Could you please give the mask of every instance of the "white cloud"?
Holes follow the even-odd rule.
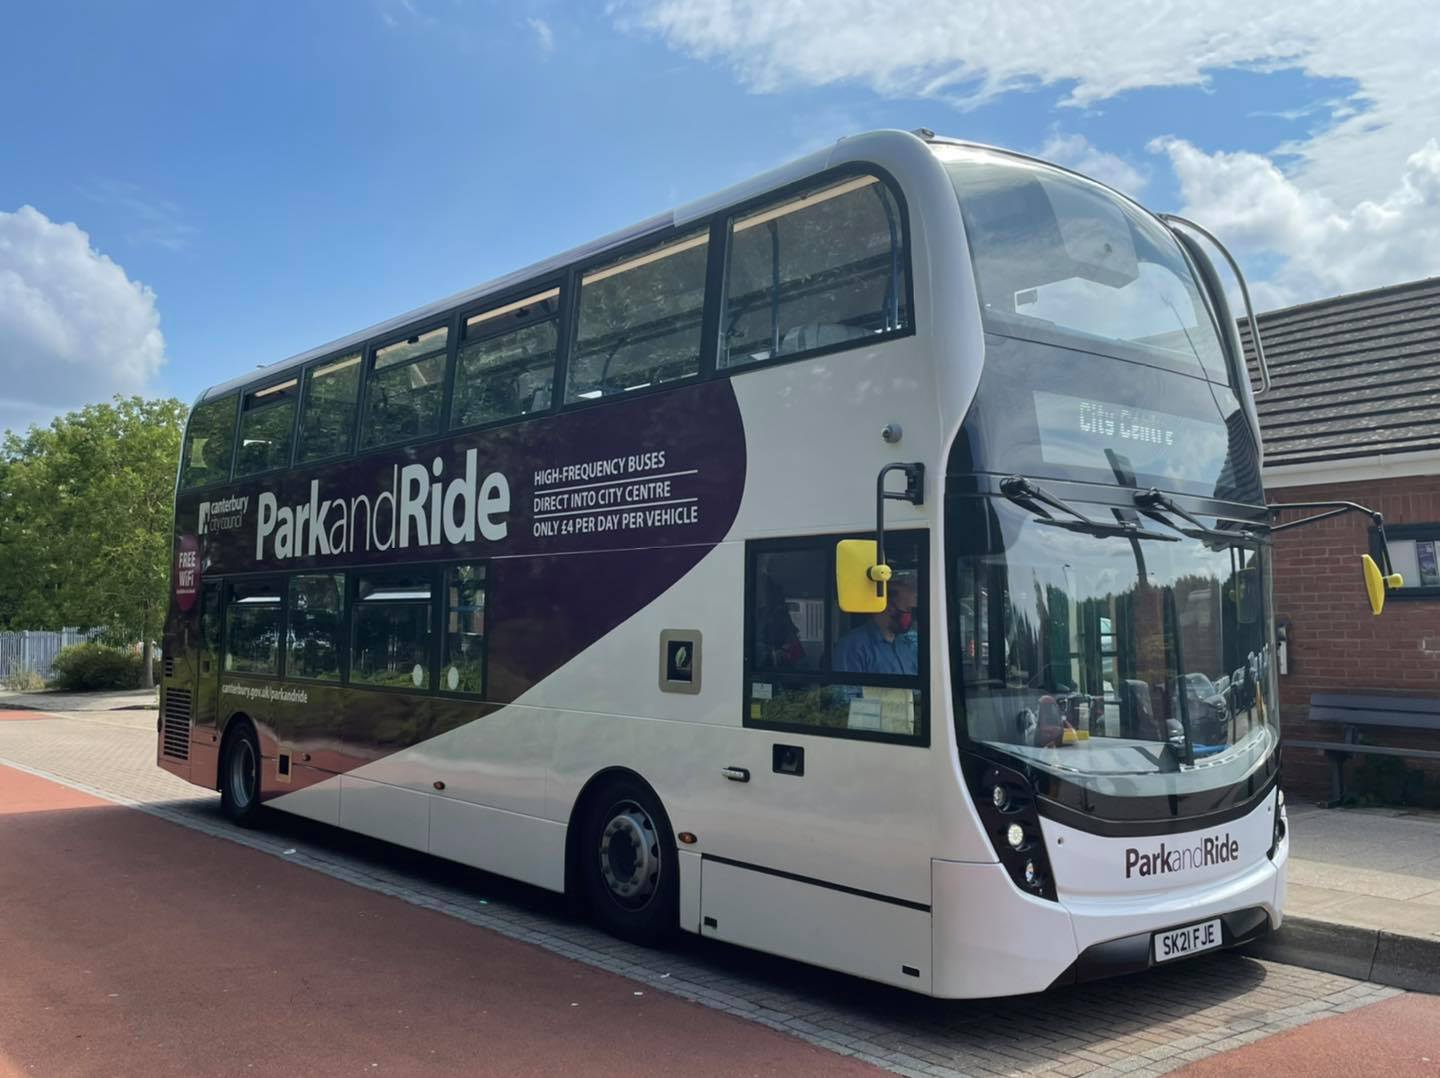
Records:
[[[1202,168],[1224,166],[1228,176],[1266,187],[1267,207],[1328,214],[1320,231],[1333,240],[1308,248],[1338,257],[1347,268],[1337,271],[1290,248],[1272,248],[1290,267],[1276,288],[1309,298],[1308,288],[1331,289],[1339,280],[1384,283],[1440,271],[1436,262],[1419,259],[1406,233],[1430,234],[1440,217],[1431,197],[1427,145],[1440,112],[1440,23],[1430,0],[1392,0],[1381,8],[1364,0],[1319,0],[1258,7],[1247,0],[1138,4],[1124,0],[981,0],[963,5],[949,0],[621,0],[617,9],[624,24],[661,36],[670,46],[702,58],[727,62],[747,85],[759,92],[856,80],[883,95],[938,98],[967,109],[1015,90],[1049,88],[1063,105],[1088,106],[1145,87],[1204,86],[1212,72],[1228,68],[1268,71],[1293,68],[1315,78],[1352,80],[1358,88],[1348,99],[1316,103],[1316,123],[1329,116],[1329,127],[1273,149],[1287,171],[1256,155],[1213,154],[1208,167],[1191,154],[1169,153],[1172,165],[1190,164],[1185,197],[1197,214],[1207,214],[1209,203],[1193,191],[1217,189],[1201,177]],[[1059,150],[1107,168],[1113,164],[1088,145],[1071,147],[1062,136]],[[1292,242],[1296,231],[1271,230],[1271,242]],[[1237,133],[1248,117],[1238,109],[1233,118]],[[1357,252],[1350,247],[1362,239],[1377,246]],[[1180,118],[1159,130],[1181,127]]]
[[[529,26],[535,34],[540,51],[546,55],[553,53],[555,46],[554,35],[551,27],[544,19],[537,17],[531,17],[526,20]]]
[[[13,213],[0,211],[0,429],[19,429],[33,422],[43,422],[62,411],[118,393],[141,392],[166,359],[153,290],[129,279],[121,267],[91,246],[89,235],[72,223],[57,224],[28,204]]]
[[[1055,132],[1037,152],[1038,156],[1087,175],[1131,196],[1138,196],[1149,180],[1146,175],[1121,157],[1101,150],[1089,142],[1084,136],[1076,134],[1068,135]]]
[[[1258,306],[1269,308],[1321,296],[1360,290],[1440,274],[1440,143],[1433,138],[1408,158],[1399,174],[1374,176],[1375,196],[1346,207],[1319,191],[1305,188],[1283,174],[1270,159],[1251,153],[1206,153],[1181,139],[1159,138],[1150,144],[1153,151],[1167,155],[1180,183],[1185,214],[1205,223],[1237,251],[1271,252],[1281,260],[1278,268],[1256,287]]]

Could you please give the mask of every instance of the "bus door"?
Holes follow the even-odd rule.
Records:
[[[202,744],[214,744],[218,719],[218,690],[219,680],[223,581],[211,581],[202,583],[199,638],[195,666],[194,702],[192,725],[192,741]]]

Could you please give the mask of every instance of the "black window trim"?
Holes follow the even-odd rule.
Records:
[[[421,562],[350,567],[346,572],[346,587],[347,619],[346,626],[347,648],[342,685],[346,688],[360,689],[396,695],[435,696],[438,692],[439,627],[437,623],[437,570],[440,565],[449,563]],[[396,686],[354,681],[352,676],[354,637],[354,622],[361,608],[358,599],[358,588],[363,577],[385,576],[428,576],[430,591],[430,639],[427,651],[427,684],[420,686]]]
[[[284,622],[282,629],[283,650],[285,657],[285,674],[283,680],[337,688],[345,685],[348,674],[350,626],[349,621],[349,569],[311,568],[285,573]],[[298,578],[311,577],[341,576],[341,609],[339,613],[339,630],[335,644],[337,651],[337,674],[332,678],[319,678],[290,673],[289,668],[289,633],[293,610],[293,585]]]
[[[446,422],[451,397],[457,340],[458,310],[454,309],[442,316],[431,316],[406,328],[367,342],[364,351],[361,384],[358,395],[359,409],[352,443],[354,456],[360,457],[403,446],[424,444],[447,435]],[[432,359],[438,355],[444,355],[444,371],[442,375],[440,413],[436,430],[417,439],[402,438],[366,445],[363,440],[370,396],[370,383],[376,373],[375,362],[380,349],[441,328],[448,330],[445,349],[424,353],[394,365],[392,369],[399,369]]]
[[[235,454],[239,438],[240,405],[244,392],[237,391],[211,399],[201,399],[192,408],[187,417],[182,439],[181,458],[177,478],[177,491],[187,494],[229,485],[232,481],[235,459]],[[230,461],[224,478],[213,482],[185,485],[184,480],[186,467],[188,460],[191,430],[190,424],[195,412],[204,407],[225,400],[233,401],[234,415]]]
[[[1440,543],[1440,523],[1423,523],[1387,524],[1385,530],[1387,541],[1429,539]],[[1411,586],[1407,584],[1403,588],[1387,591],[1386,601],[1422,601],[1440,598],[1440,585],[1419,585]],[[1381,553],[1378,533],[1372,526],[1368,531],[1368,545],[1371,556],[1379,562]]]
[[[235,445],[230,468],[231,481],[248,480],[275,475],[289,470],[293,464],[298,445],[301,399],[303,395],[303,372],[296,373],[271,379],[247,388],[241,393]],[[294,413],[291,418],[289,447],[283,462],[257,471],[240,473],[240,452],[243,446],[245,416],[260,413],[279,407],[288,402],[294,406]],[[282,385],[293,379],[296,383],[293,396],[276,398],[253,407],[247,407],[247,402],[262,390]]]
[[[301,379],[295,438],[291,456],[291,468],[308,467],[334,462],[351,456],[356,449],[360,419],[359,407],[363,389],[368,350],[364,345],[338,351],[304,365],[298,373]],[[317,370],[352,357],[357,357],[360,368],[354,397],[351,406],[352,416],[349,436],[344,446],[333,452],[300,460],[301,439],[304,433],[304,413],[310,394],[312,375]]]
[[[474,558],[448,561],[436,565],[439,585],[436,589],[437,640],[436,687],[433,695],[443,699],[457,701],[494,703],[490,696],[490,595],[492,580],[492,558]],[[480,693],[453,691],[446,688],[440,675],[445,664],[448,608],[448,578],[450,571],[463,565],[480,565],[484,571],[483,585],[485,625],[481,670],[482,688]]]
[[[851,162],[814,174],[730,208],[716,215],[716,223],[721,231],[724,262],[721,277],[728,273],[730,249],[731,225],[734,220],[771,204],[785,201],[804,191],[822,189],[848,177],[873,176],[886,187],[896,204],[903,256],[900,268],[905,280],[905,306],[907,317],[905,326],[868,337],[840,342],[727,367],[719,367],[719,324],[726,296],[723,279],[714,318],[715,339],[710,358],[712,369],[718,377],[731,377],[786,364],[882,344],[917,335],[914,290],[914,261],[911,243],[911,224],[908,204],[894,176],[877,164],[866,162]]]
[[[570,304],[573,291],[572,273],[567,272],[544,277],[487,297],[482,301],[459,308],[456,324],[458,334],[452,367],[447,376],[447,401],[442,432],[473,434],[528,422],[554,415],[559,409],[556,386],[563,373],[567,349],[567,325],[570,321]],[[482,423],[460,425],[453,422],[452,410],[459,373],[458,362],[460,350],[467,344],[484,341],[547,321],[556,322],[555,358],[552,363],[552,382],[549,406],[541,410]],[[546,316],[535,316],[523,322],[499,324],[491,330],[471,336],[466,334],[468,319],[533,295],[552,289],[558,289],[555,314]]]
[[[286,637],[288,630],[289,582],[287,573],[270,571],[229,576],[222,579],[221,605],[222,621],[218,675],[217,682],[227,676],[255,678],[272,681],[286,681]],[[253,584],[262,585],[276,581],[281,597],[279,605],[280,621],[277,642],[277,664],[275,674],[250,671],[230,671],[226,666],[229,654],[231,620],[229,615],[234,603],[234,589],[237,584]]]
[[[185,495],[298,468],[367,457],[404,446],[420,448],[460,433],[472,434],[543,419],[558,414],[681,389],[717,378],[730,378],[788,363],[803,362],[836,353],[886,344],[918,334],[911,213],[903,191],[891,172],[874,162],[856,161],[824,169],[682,225],[666,224],[574,263],[437,314],[433,312],[400,328],[281,371],[270,370],[232,392],[237,413],[228,476],[209,483],[178,487]],[[872,175],[886,186],[898,209],[905,281],[906,325],[899,329],[731,367],[719,368],[719,327],[729,255],[730,221],[764,206],[848,177]],[[564,395],[578,327],[580,280],[585,272],[708,228],[708,248],[697,373],[623,393],[566,403]],[[557,285],[560,289],[555,380],[549,409],[492,423],[458,427],[450,425],[458,353],[465,319],[490,308]],[[439,426],[433,434],[363,446],[362,437],[375,354],[382,347],[443,326],[449,326]],[[241,477],[235,475],[239,438],[239,408],[244,395],[292,376],[301,379],[289,466]],[[358,353],[362,363],[349,445],[331,455],[298,460],[310,370]],[[196,407],[214,402],[201,398]]]
[[[917,675],[911,677],[899,675],[856,674],[830,670],[832,622],[835,599],[835,548],[839,540],[850,538],[873,538],[873,533],[835,533],[749,540],[745,544],[741,713],[743,728],[926,748],[931,745],[931,699],[929,659],[931,620],[929,597],[931,568],[929,560],[930,533],[927,527],[887,529],[887,537],[918,544],[919,590],[925,614],[920,627]],[[760,671],[753,668],[756,564],[761,554],[822,550],[825,555],[825,636],[821,670],[796,672]],[[823,727],[799,723],[778,723],[752,719],[752,685],[757,680],[779,684],[868,685],[916,690],[920,695],[917,710],[918,728],[914,735]]]
[[[565,342],[565,363],[557,379],[556,402],[560,411],[571,412],[668,391],[697,384],[707,379],[704,351],[707,330],[718,318],[718,308],[712,309],[711,271],[715,234],[714,221],[697,220],[682,226],[671,224],[644,234],[624,244],[598,253],[571,266],[569,275],[572,299],[565,312],[569,324],[562,326],[562,337]],[[696,372],[629,391],[589,399],[565,400],[570,361],[578,341],[583,279],[587,272],[625,261],[632,256],[649,250],[663,248],[674,241],[702,233],[706,233],[707,253]]]

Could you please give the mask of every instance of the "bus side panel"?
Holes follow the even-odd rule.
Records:
[[[442,793],[429,796],[429,853],[554,891],[564,890],[564,861],[566,828],[564,824],[451,799]]]
[[[705,859],[702,870],[703,935],[917,991],[931,991],[931,916],[928,909],[916,909]]]

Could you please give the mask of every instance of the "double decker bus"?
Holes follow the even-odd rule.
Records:
[[[1281,922],[1288,846],[1280,791],[1274,637],[1258,423],[1240,337],[1206,244],[1100,183],[1023,155],[917,132],[859,135],[621,233],[205,391],[189,417],[177,485],[173,593],[165,635],[158,765],[219,795],[236,823],[279,809],[579,897],[608,931],[650,943],[681,929],[941,997],[998,996],[1129,971],[1250,940]]]

